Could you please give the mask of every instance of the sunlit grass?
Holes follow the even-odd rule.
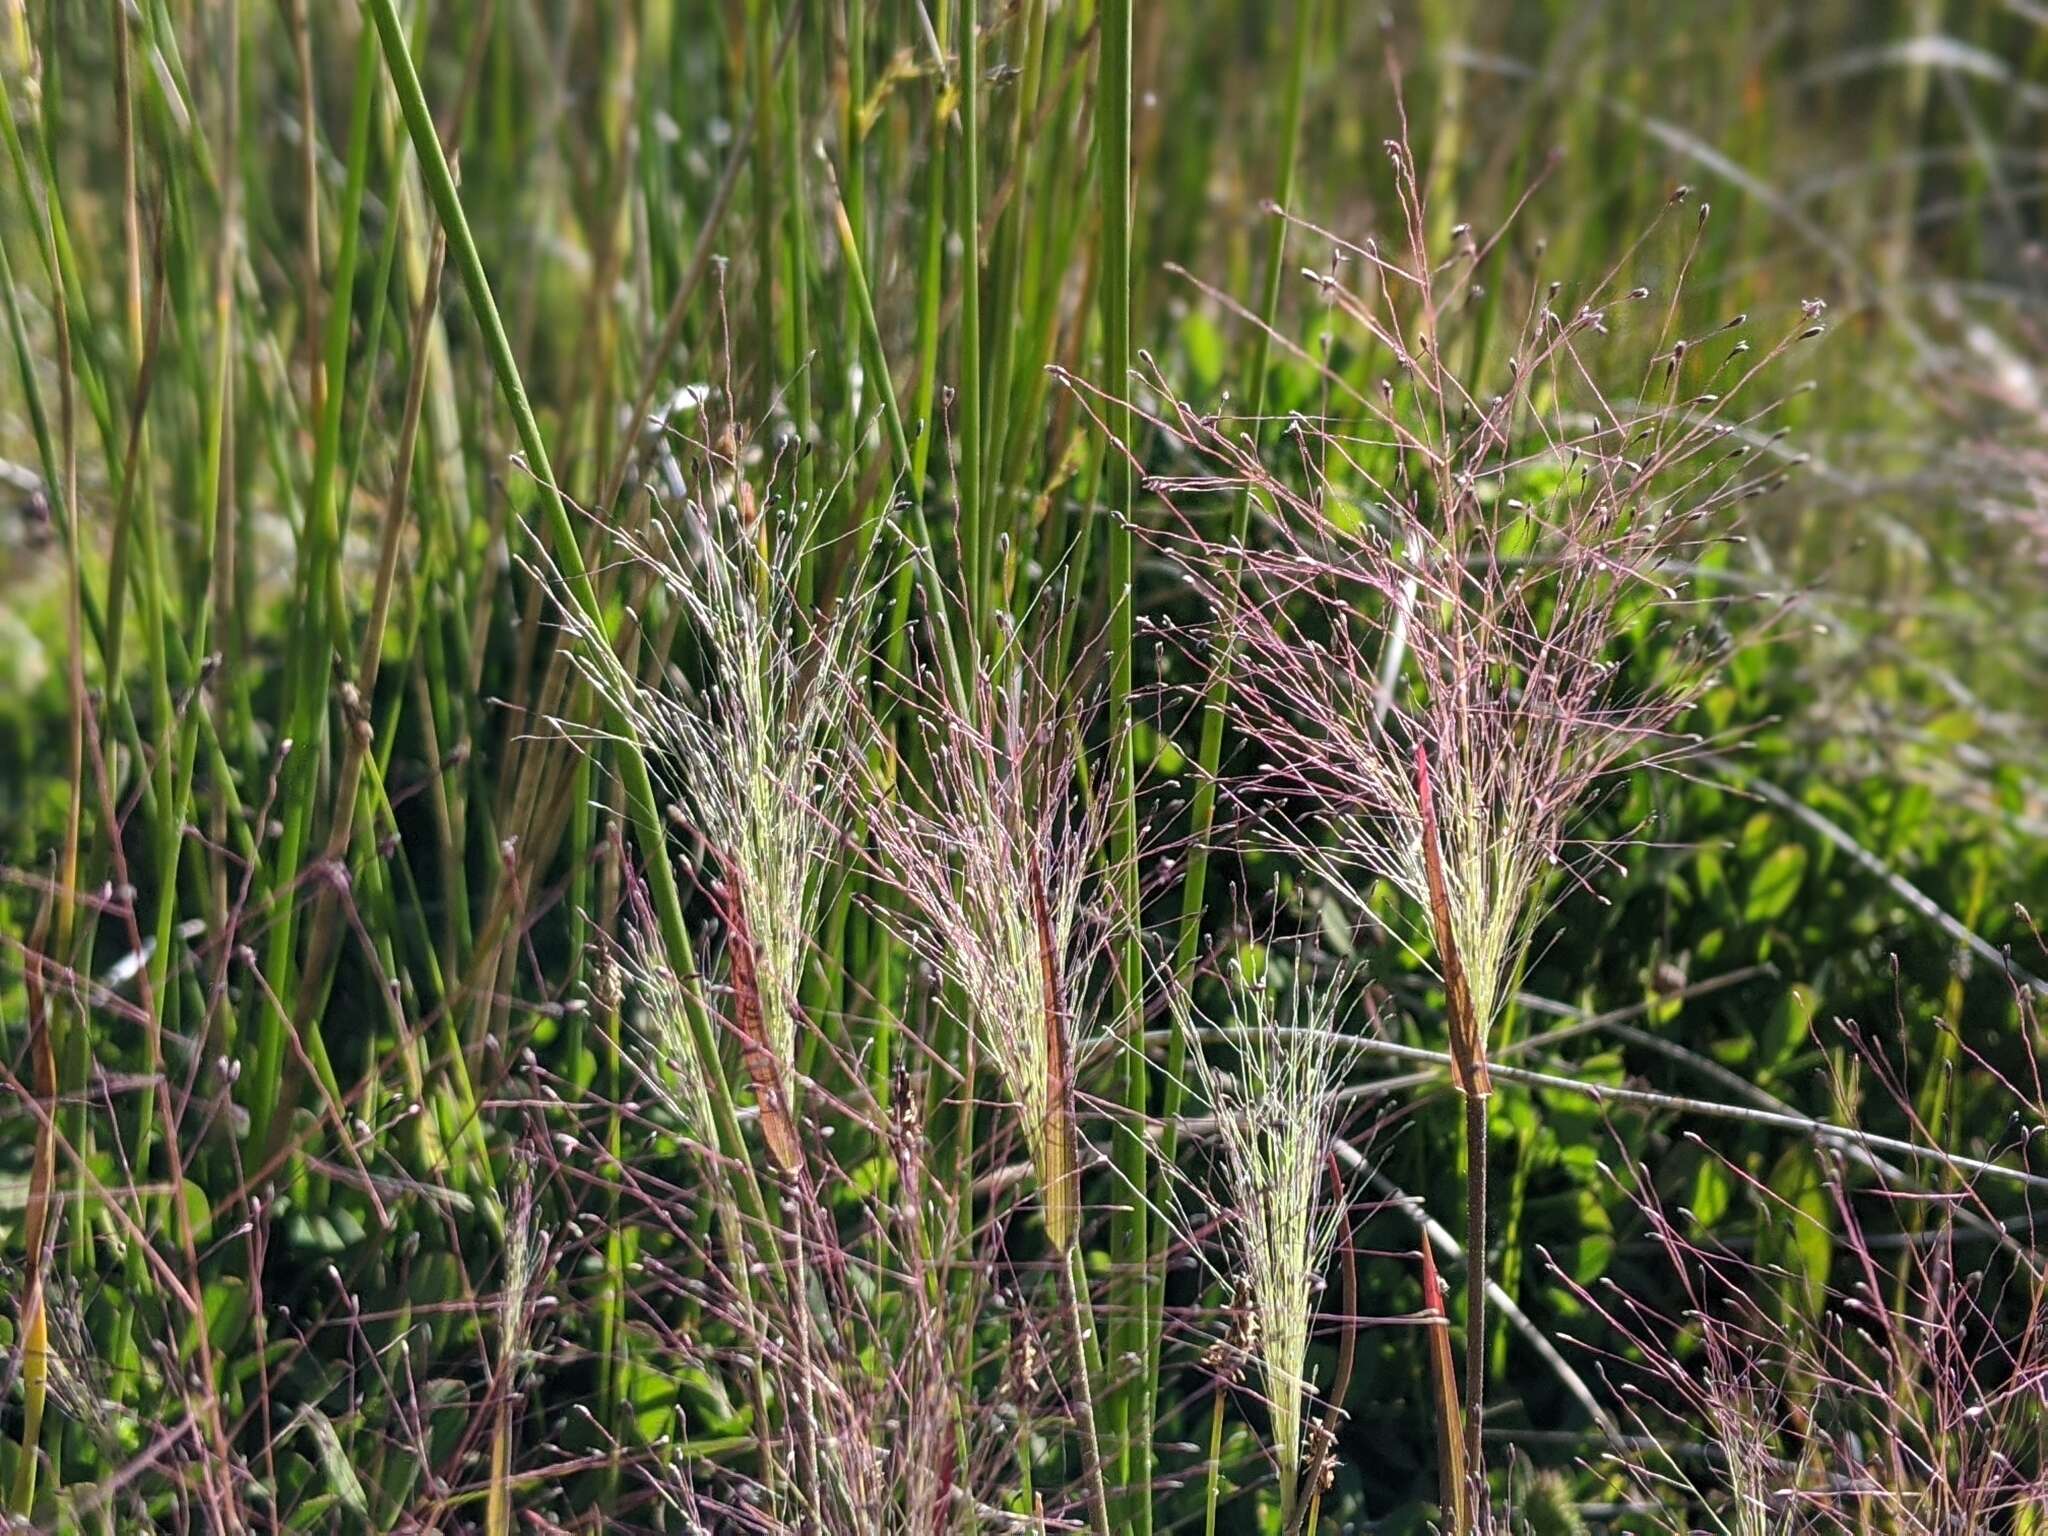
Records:
[[[2034,297],[2048,33],[2025,5],[1396,6],[1024,0],[497,3],[0,0],[0,269],[11,363],[0,408],[0,784],[0,1494],[33,1529],[993,1531],[1374,1528],[1954,1530],[2040,1519],[2041,1262],[2025,1212],[2041,941],[2023,907],[2044,884],[2039,554],[2043,339]],[[1446,1491],[1443,1413],[1468,1430],[1470,1486]],[[1416,1233],[1438,1250],[1454,1299],[1416,1296]]]

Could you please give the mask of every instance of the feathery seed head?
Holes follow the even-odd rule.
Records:
[[[500,1338],[507,1367],[516,1369],[528,1351],[536,1309],[537,1289],[547,1254],[548,1234],[537,1225],[531,1163],[525,1154],[517,1154],[514,1159],[504,1250],[504,1270],[499,1302]]]
[[[1275,1453],[1289,1498],[1302,1467],[1306,1356],[1317,1288],[1338,1236],[1340,1213],[1326,1183],[1326,1159],[1339,1107],[1338,1094],[1352,1053],[1335,1028],[1341,988],[1290,988],[1282,1005],[1270,988],[1238,975],[1230,990],[1231,1019],[1220,1031],[1236,1057],[1228,1069],[1203,1051],[1193,1053],[1197,1075],[1216,1119],[1226,1199],[1219,1211],[1235,1234],[1250,1322],[1250,1344],[1270,1408]]]
[[[682,817],[708,843],[717,872],[717,903],[725,923],[735,1026],[760,1100],[771,1150],[786,1169],[794,1164],[793,1096],[800,983],[835,846],[834,804],[847,781],[842,739],[860,689],[860,653],[878,582],[867,568],[850,571],[840,598],[815,611],[798,600],[801,571],[821,551],[813,512],[754,492],[730,431],[714,447],[700,446],[701,484],[672,511],[650,494],[645,529],[608,528],[619,566],[637,579],[645,596],[634,618],[639,633],[679,631],[688,665],[664,668],[652,683],[630,665],[611,636],[595,631],[574,603],[561,604],[569,655],[601,695],[651,748]]]
[[[1688,590],[1732,525],[1736,503],[1776,482],[1783,464],[1724,452],[1724,427],[1750,438],[1775,403],[1749,404],[1771,362],[1798,339],[1796,329],[1701,395],[1702,374],[1724,368],[1699,341],[1672,338],[1677,305],[1625,301],[1627,261],[1587,293],[1574,321],[1549,315],[1540,281],[1522,295],[1523,326],[1499,358],[1440,335],[1461,313],[1437,282],[1462,261],[1435,262],[1425,249],[1426,215],[1407,160],[1397,157],[1409,251],[1399,259],[1313,231],[1364,263],[1358,291],[1327,278],[1323,290],[1365,350],[1402,365],[1377,394],[1328,372],[1332,415],[1304,419],[1268,452],[1155,383],[1171,430],[1201,462],[1188,476],[1154,480],[1164,498],[1228,491],[1266,513],[1269,538],[1217,546],[1191,517],[1165,536],[1187,548],[1190,576],[1209,589],[1244,678],[1232,701],[1243,728],[1265,748],[1266,765],[1245,788],[1268,801],[1285,847],[1363,907],[1373,881],[1387,880],[1408,899],[1411,942],[1462,964],[1477,1058],[1552,871],[1587,854],[1567,844],[1569,823],[1598,781],[1624,764],[1678,752],[1666,730],[1711,678],[1730,641],[1720,600]],[[1627,394],[1601,383],[1604,355],[1634,339],[1649,356]],[[1680,274],[1700,238],[1688,229]]]
[[[1044,1202],[1048,1238],[1064,1250],[1078,1235],[1078,1148],[1074,1114],[1074,1062],[1081,1022],[1077,1005],[1092,952],[1083,920],[1083,879],[1103,834],[1100,812],[1084,806],[1060,729],[1062,717],[1019,678],[1001,693],[984,678],[977,683],[968,712],[941,706],[924,726],[922,745],[931,767],[929,788],[903,787],[916,801],[879,794],[874,836],[879,857],[907,898],[906,940],[949,985],[1016,1105]]]

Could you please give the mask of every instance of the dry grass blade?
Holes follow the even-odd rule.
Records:
[[[23,1411],[19,1458],[9,1506],[15,1515],[25,1517],[34,1509],[37,1460],[50,1374],[49,1324],[46,1293],[46,1257],[49,1252],[56,1151],[58,1082],[55,1048],[51,1036],[44,953],[51,917],[51,898],[46,895],[27,945],[25,982],[38,1118],[23,1224],[27,1271],[20,1311]]]
[[[726,925],[734,1030],[739,1039],[743,1061],[755,1091],[763,1135],[773,1158],[785,1172],[794,1173],[802,1166],[802,1150],[792,1115],[777,1051],[765,1025],[756,943],[739,881],[729,872],[721,879],[715,895]]]
[[[1461,1094],[1482,1099],[1491,1093],[1484,1029],[1475,1011],[1470,985],[1459,954],[1450,897],[1443,867],[1439,835],[1431,787],[1427,747],[1418,742],[1415,754],[1418,807],[1430,913],[1438,962],[1445,989],[1454,1082]]]
[[[1457,1373],[1450,1337],[1449,1321],[1443,1307],[1443,1288],[1429,1244],[1425,1241],[1420,1251],[1428,1343],[1427,1348],[1439,1458],[1439,1477],[1442,1512],[1456,1536],[1470,1530],[1469,1502],[1470,1484],[1466,1466],[1464,1424],[1458,1396]]]
[[[1033,920],[1037,931],[1044,1000],[1043,1009],[1046,1063],[1047,1122],[1039,1140],[1045,1154],[1041,1169],[1048,1239],[1062,1251],[1073,1241],[1078,1223],[1078,1200],[1074,1111],[1074,1086],[1068,1042],[1069,1028],[1063,979],[1041,856],[1033,855],[1029,868]]]

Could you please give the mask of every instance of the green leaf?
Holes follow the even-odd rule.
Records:
[[[1204,387],[1212,385],[1221,377],[1224,365],[1224,344],[1217,326],[1203,309],[1191,308],[1182,322],[1182,337],[1187,359],[1193,371],[1196,383]]]
[[[1809,1316],[1817,1314],[1824,1303],[1834,1250],[1833,1211],[1818,1160],[1811,1148],[1803,1145],[1789,1149],[1773,1168],[1767,1183],[1784,1204],[1782,1223],[1771,1246],[1774,1260],[1792,1272],[1798,1285],[1798,1298]]]
[[[1792,904],[1803,882],[1808,862],[1808,855],[1804,845],[1786,842],[1773,850],[1751,878],[1744,909],[1745,919],[1752,922],[1771,921],[1782,915]]]
[[[655,1445],[673,1429],[679,1392],[677,1382],[665,1374],[636,1360],[627,1364],[625,1398],[631,1406],[634,1427],[642,1445]]]
[[[210,1238],[213,1228],[213,1213],[211,1204],[204,1190],[194,1181],[188,1179],[183,1182],[182,1191],[194,1244],[204,1245]]]
[[[331,1420],[315,1406],[308,1404],[300,1410],[299,1418],[312,1432],[321,1469],[329,1487],[331,1497],[338,1500],[360,1518],[368,1518],[368,1506],[364,1491]]]
[[[898,1177],[897,1163],[893,1157],[879,1155],[862,1161],[851,1170],[848,1177],[849,1190],[861,1196],[872,1199],[884,1197],[895,1188]]]
[[[249,1318],[250,1296],[247,1286],[239,1277],[229,1276],[206,1283],[202,1293],[202,1303],[206,1316],[206,1336],[212,1350],[232,1352],[241,1340]],[[188,1325],[181,1342],[180,1359],[187,1362],[194,1358],[198,1347],[199,1332],[196,1325]]]
[[[1744,823],[1736,843],[1736,855],[1745,862],[1759,858],[1776,845],[1783,835],[1776,817],[1768,811],[1756,811]]]
[[[330,1493],[318,1495],[300,1503],[293,1512],[286,1527],[293,1531],[311,1531],[327,1528],[329,1513],[339,1500],[336,1495]]]
[[[1704,1233],[1717,1224],[1732,1203],[1733,1190],[1731,1182],[1719,1159],[1711,1155],[1703,1155],[1695,1174],[1692,1191],[1688,1204],[1693,1218],[1695,1233]]]
[[[1616,1248],[1612,1221],[1596,1190],[1588,1189],[1580,1192],[1577,1203],[1577,1216],[1580,1232],[1576,1242],[1561,1251],[1559,1257],[1567,1270],[1580,1284],[1590,1284],[1605,1272]]]
[[[1759,1075],[1777,1072],[1805,1046],[1809,1038],[1809,1026],[1817,1001],[1812,989],[1796,982],[1783,993],[1761,1033]]]
[[[657,1379],[645,1388],[653,1396],[644,1400],[640,1397],[641,1385],[636,1379],[634,1400],[641,1413],[650,1411],[650,1404],[660,1404],[665,1391],[667,1403],[682,1402],[688,1409],[692,1423],[719,1435],[742,1433],[751,1423],[751,1407],[735,1406],[722,1381],[696,1366],[683,1368],[671,1378],[662,1378],[650,1370],[647,1374]]]

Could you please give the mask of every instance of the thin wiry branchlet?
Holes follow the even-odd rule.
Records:
[[[641,620],[652,631],[661,605],[679,620],[686,651],[696,653],[691,672],[670,668],[651,686],[629,668],[609,638],[591,631],[574,604],[561,605],[572,658],[604,698],[655,748],[679,813],[710,847],[732,986],[731,1021],[755,1087],[770,1152],[785,1169],[794,1168],[800,1154],[794,1127],[798,991],[838,837],[833,818],[846,775],[841,748],[862,675],[859,652],[877,584],[865,569],[850,573],[842,598],[816,612],[798,600],[801,572],[821,552],[808,513],[776,499],[756,496],[729,432],[717,451],[702,451],[705,482],[672,513],[656,501],[645,534],[612,530],[618,560],[646,582],[649,602]]]
[[[98,1446],[117,1446],[123,1421],[129,1417],[109,1388],[107,1367],[89,1329],[83,1306],[73,1286],[61,1283],[44,1293],[49,1341],[49,1392],[71,1423],[81,1428]]]
[[[1078,1155],[1073,1070],[1081,1021],[1075,1004],[1090,958],[1083,918],[1083,880],[1101,840],[1100,816],[1082,806],[1071,757],[1057,734],[1058,716],[1035,696],[1028,705],[1022,680],[1000,695],[984,681],[976,688],[970,714],[941,705],[922,731],[932,782],[916,804],[878,794],[874,841],[885,868],[907,898],[906,942],[946,981],[1017,1107],[1042,1198],[1048,1238],[1064,1251],[1078,1236]]]
[[[1689,1212],[1668,1210],[1647,1167],[1628,1165],[1628,1191],[1677,1288],[1679,1305],[1671,1310],[1607,1283],[1586,1286],[1552,1263],[1552,1273],[1613,1335],[1604,1352],[1615,1368],[1627,1410],[1650,1446],[1668,1445],[1673,1422],[1706,1425],[1717,1456],[1707,1475],[1664,1455],[1636,1471],[1647,1483],[1667,1482],[1712,1513],[1714,1528],[1731,1536],[1772,1536],[1789,1529],[1829,1536],[1862,1536],[1881,1509],[1883,1530],[1907,1536],[1951,1536],[1999,1529],[2048,1503],[2048,1476],[2039,1453],[2041,1403],[2048,1398],[2048,1314],[2032,1248],[1988,1242],[1977,1191],[1965,1185],[1936,1201],[1875,1163],[1863,1165],[1867,1189],[1852,1186],[1848,1162],[1824,1156],[1796,1176],[1817,1199],[1787,1194],[1782,1172],[1767,1182],[1730,1160],[1714,1158],[1729,1183],[1746,1191],[1758,1214],[1761,1253],[1800,1254],[1789,1262],[1758,1258],[1700,1234]],[[1904,1200],[1922,1208],[1924,1225],[1908,1246],[1880,1253],[1866,1211]],[[2012,1122],[2037,1131],[2037,1114],[2023,1107]]]
[[[986,1345],[977,1335],[1001,1302],[989,1288],[996,1274],[994,1229],[962,1230],[949,1182],[931,1167],[931,1146],[920,1117],[921,1095],[906,1073],[898,1073],[886,1123],[868,1127],[888,1147],[894,1176],[875,1180],[871,1163],[852,1176],[832,1160],[833,1142],[822,1142],[810,1166],[837,1219],[816,1236],[836,1249],[816,1273],[844,1273],[848,1282],[790,1297],[751,1285],[736,1266],[712,1266],[677,1277],[736,1340],[735,1357],[758,1369],[769,1401],[786,1409],[760,1447],[771,1474],[758,1476],[744,1460],[729,1473],[743,1492],[719,1528],[781,1536],[944,1536],[980,1525],[1016,1459],[1015,1426],[1041,1410],[1044,1387],[1007,1370],[986,1377],[960,1367]],[[651,1473],[681,1501],[691,1490],[692,1470],[678,1465]],[[797,1342],[806,1328],[820,1331],[809,1348]]]
[[[1317,1292],[1340,1229],[1340,1214],[1326,1182],[1326,1155],[1335,1126],[1348,1053],[1335,1027],[1339,989],[1289,989],[1284,1016],[1272,990],[1239,976],[1231,988],[1231,1018],[1220,1032],[1236,1057],[1229,1068],[1196,1051],[1197,1073],[1216,1120],[1226,1198],[1219,1213],[1233,1230],[1253,1321],[1253,1352],[1269,1408],[1284,1503],[1292,1507],[1302,1466],[1306,1357]]]
[[[860,1536],[884,1530],[911,1536],[939,1536],[960,1528],[953,1502],[969,1479],[959,1466],[959,1430],[971,1417],[989,1417],[961,1388],[946,1347],[949,1323],[925,1286],[902,1283],[895,1297],[909,1325],[902,1334],[876,1340],[872,1364],[838,1351],[813,1352],[801,1398],[812,1408],[817,1472],[814,1481],[792,1476],[783,1484],[788,1528],[834,1536]]]

